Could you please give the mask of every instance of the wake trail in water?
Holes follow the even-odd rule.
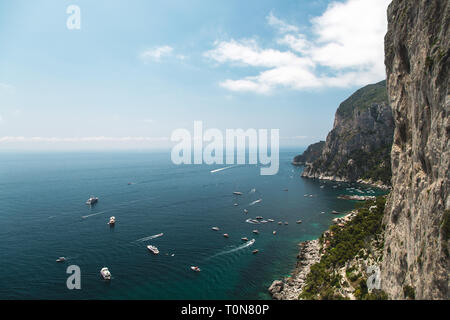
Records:
[[[102,211],[100,212],[91,214],[83,216],[81,217],[84,219],[94,216],[102,214],[107,212],[109,211]]]
[[[252,206],[258,203],[262,202],[262,199],[257,199],[259,200],[254,201],[249,204],[249,206]]]
[[[161,237],[165,234],[161,233],[159,234],[146,237],[136,240],[136,242],[143,242],[157,238]]]
[[[237,167],[240,165],[233,165],[235,166],[230,166],[217,169],[209,171],[211,172],[209,173],[215,173],[225,170]]]
[[[233,253],[241,250],[251,246],[254,244],[255,240],[256,239],[253,239],[235,248],[225,251],[221,252],[216,254],[211,257],[210,258],[210,259],[216,257],[227,254]]]

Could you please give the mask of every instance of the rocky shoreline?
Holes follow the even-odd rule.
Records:
[[[268,289],[273,298],[277,300],[297,300],[299,295],[302,291],[305,284],[306,277],[308,274],[312,265],[320,261],[320,248],[319,239],[306,241],[299,244],[300,249],[297,258],[297,264],[295,269],[293,272],[291,277],[287,277],[283,280],[275,280]]]
[[[301,175],[302,178],[310,179],[314,179],[326,181],[338,182],[349,183],[356,182],[356,183],[364,185],[381,189],[386,190],[390,190],[392,187],[383,183],[383,182],[379,181],[375,181],[375,182],[370,179],[359,179],[356,181],[352,181],[346,178],[339,177],[337,176],[315,175],[310,175],[310,174],[303,171]]]
[[[303,290],[307,276],[310,271],[311,266],[319,262],[322,256],[321,249],[321,245],[318,239],[301,242],[299,245],[299,252],[297,256],[297,263],[295,268],[290,277],[287,277],[282,280],[275,280],[268,289],[273,299],[280,300],[298,300],[299,296]],[[353,211],[343,217],[333,219],[333,223],[338,225],[343,226],[356,216],[356,211]],[[326,234],[330,234],[329,229],[323,233]]]

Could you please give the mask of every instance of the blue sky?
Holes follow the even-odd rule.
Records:
[[[389,0],[308,1],[304,0],[266,1],[193,1],[35,0],[2,0],[0,4],[0,143],[0,149],[61,149],[158,148],[170,146],[168,139],[174,129],[181,128],[192,130],[194,120],[202,120],[206,128],[247,128],[280,129],[281,146],[304,146],[325,138],[333,123],[334,114],[339,103],[361,86],[384,79],[383,52],[383,39],[386,27],[385,11]],[[68,5],[78,5],[81,11],[81,30],[69,30],[66,25]]]

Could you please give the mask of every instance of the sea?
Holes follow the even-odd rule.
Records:
[[[299,242],[315,239],[330,226],[332,220],[355,207],[355,201],[336,199],[341,194],[378,195],[384,191],[361,185],[313,180],[301,178],[302,167],[293,166],[290,161],[303,150],[281,150],[280,155],[280,168],[278,174],[271,176],[262,176],[258,165],[174,165],[167,151],[146,152],[131,151],[103,152],[0,152],[0,299],[210,299],[230,300],[243,299],[271,299],[267,289],[274,280],[288,276],[295,266]],[[79,289],[69,289],[66,282],[73,274],[67,270],[71,266],[79,267]],[[110,281],[103,280],[99,272],[104,266],[110,270],[112,277]],[[99,197],[99,202],[91,207],[85,201],[91,196]],[[147,245],[155,245],[160,252],[157,256],[149,252]],[[117,221],[113,228],[107,223],[112,215]],[[190,266],[198,266],[202,272],[193,272]],[[57,257],[66,257],[66,262],[56,262]],[[255,241],[244,242],[243,236]]]

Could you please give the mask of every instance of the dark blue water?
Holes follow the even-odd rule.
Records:
[[[169,153],[0,153],[0,299],[268,299],[267,288],[273,280],[287,275],[294,268],[298,242],[318,237],[330,224],[335,215],[330,214],[331,210],[343,211],[353,209],[354,202],[336,199],[337,195],[356,191],[345,189],[349,185],[313,181],[300,178],[301,169],[289,164],[296,152],[281,152],[280,172],[274,176],[261,176],[256,165],[241,166],[214,173],[209,171],[223,166],[190,165],[180,166],[172,165]],[[66,286],[66,267],[73,264],[81,267],[81,290],[68,290]],[[275,223],[254,225],[244,221],[257,216],[275,219]],[[113,278],[110,282],[102,281],[99,272],[104,265],[110,268]],[[84,203],[90,195],[99,196],[99,203],[91,208]],[[161,253],[157,256],[151,255],[146,248],[149,243],[157,246]],[[256,240],[252,246],[242,247],[241,236]],[[118,222],[113,229],[106,225],[110,216],[115,216]],[[164,232],[163,237],[147,241],[137,240]],[[198,265],[203,271],[196,274],[189,269],[193,265]],[[54,262],[60,256],[68,257],[68,261],[61,264]],[[232,191],[243,191],[243,196],[233,196]],[[278,226],[277,221],[288,221],[289,225]],[[219,232],[211,231],[212,226],[221,227]],[[249,206],[256,199],[262,199],[261,203]],[[258,236],[251,232],[255,228],[261,232]],[[223,233],[229,233],[230,239],[223,238]],[[253,249],[260,249],[258,254],[252,255]],[[243,211],[244,207],[250,211],[246,216]],[[294,222],[300,219],[304,222],[299,225]]]

